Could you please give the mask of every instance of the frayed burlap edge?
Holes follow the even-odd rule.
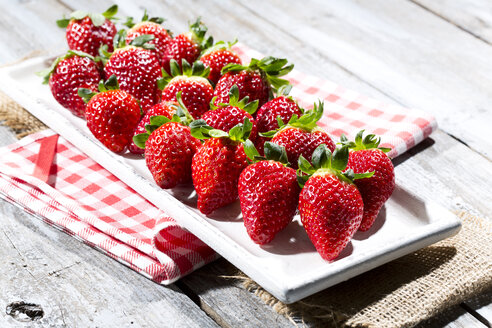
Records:
[[[5,125],[11,128],[14,132],[17,138],[21,138],[25,136],[33,133],[38,132],[47,128],[48,127],[28,112],[18,104],[10,98],[4,94],[5,93],[0,92],[0,121]]]
[[[348,327],[411,327],[440,313],[449,308],[492,288],[492,225],[489,221],[464,213],[457,213],[463,222],[463,228],[457,235],[399,259],[293,304],[285,304],[274,297],[241,272],[234,276],[225,277],[241,280],[243,287],[254,294],[277,312],[299,326]]]

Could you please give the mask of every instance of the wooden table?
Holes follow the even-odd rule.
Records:
[[[187,22],[200,15],[216,39],[231,40],[239,36],[243,42],[263,53],[289,58],[300,71],[326,78],[376,98],[410,107],[418,107],[437,116],[440,127],[428,140],[395,160],[397,182],[426,198],[435,200],[450,210],[458,209],[491,219],[492,201],[490,190],[492,179],[492,3],[485,0],[458,0],[290,1],[170,1],[144,0],[138,1],[116,1],[120,8],[119,16],[141,17],[144,7],[152,14],[168,18],[166,26],[178,33],[186,30]],[[240,286],[237,282],[218,277],[231,272],[231,266],[223,259],[209,265],[168,287],[160,286],[67,235],[48,226],[6,202],[0,200],[0,258],[0,308],[4,309],[11,302],[20,300],[40,304],[46,314],[35,326],[97,326],[256,327],[288,327],[294,325]],[[56,27],[55,20],[81,6],[80,1],[70,0],[22,1],[0,0],[0,65],[17,60],[36,51],[63,52],[66,47],[63,30]],[[492,304],[482,299],[492,299],[491,293],[480,296],[482,301],[471,300],[428,322],[422,326],[475,327],[491,326]],[[113,2],[108,0],[84,1],[84,10],[103,11]],[[11,131],[2,125],[0,143],[4,146],[16,140]],[[0,327],[31,325],[14,321],[1,310]]]

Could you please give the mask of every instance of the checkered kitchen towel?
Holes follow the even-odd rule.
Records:
[[[193,235],[177,226],[175,222],[162,211],[155,207],[101,166],[50,129],[27,137],[12,145],[0,149],[0,196],[14,203],[48,223],[84,241],[142,274],[160,283],[167,284],[217,258],[216,253]]]
[[[50,224],[82,240],[157,282],[165,284],[171,283],[184,275],[217,258],[217,254],[190,233],[182,229],[161,210],[157,208],[67,141],[50,130],[29,136],[10,146],[0,149],[0,195]],[[292,94],[302,106],[307,108],[320,98],[325,100],[325,114],[319,124],[336,138],[343,133],[352,138],[362,128],[382,136],[384,146],[393,148],[390,157],[396,157],[427,137],[437,126],[433,117],[418,110],[385,104],[346,89],[334,83],[294,71],[288,75],[294,87]],[[250,57],[262,58],[261,54],[239,44],[236,48],[246,63]]]

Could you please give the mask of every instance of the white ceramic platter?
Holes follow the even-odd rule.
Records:
[[[460,228],[460,221],[451,213],[434,203],[422,201],[399,185],[369,232],[357,234],[338,259],[330,263],[321,259],[299,222],[298,217],[267,246],[261,247],[250,241],[243,225],[238,202],[217,211],[210,217],[203,216],[196,208],[196,196],[191,187],[165,191],[155,185],[142,157],[127,155],[122,156],[110,152],[93,137],[85,125],[85,121],[72,115],[55,101],[49,90],[34,73],[48,66],[51,61],[46,58],[35,58],[0,70],[0,88],[7,94],[38,118],[154,204],[164,210],[180,224],[198,237],[283,302],[291,303],[390,261],[457,233]]]

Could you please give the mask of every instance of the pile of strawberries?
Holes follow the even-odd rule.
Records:
[[[40,73],[49,85],[55,99],[64,107],[85,120],[94,137],[110,150],[117,153],[127,151],[143,155],[156,184],[163,188],[172,188],[179,184],[192,182],[198,196],[198,209],[206,215],[239,199],[247,233],[256,244],[267,244],[290,223],[298,209],[304,227],[320,255],[327,260],[334,260],[345,247],[357,230],[366,231],[371,227],[381,208],[394,190],[395,180],[392,162],[379,145],[380,139],[371,134],[364,136],[362,130],[352,142],[343,136],[337,145],[317,124],[323,114],[323,103],[319,102],[310,110],[303,109],[288,94],[292,86],[282,77],[292,70],[286,59],[270,57],[252,59],[246,66],[226,41],[214,42],[199,19],[191,24],[188,32],[175,36],[161,25],[163,19],[146,15],[136,25],[130,17],[125,23],[126,28],[117,30],[112,20],[118,9],[114,5],[101,15],[78,10],[57,24],[65,28],[69,52],[55,60],[51,67]]]

